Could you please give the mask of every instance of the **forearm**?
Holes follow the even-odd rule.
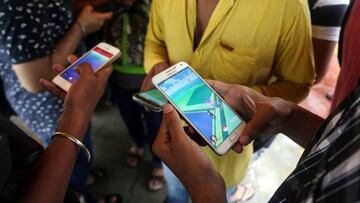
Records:
[[[291,139],[299,145],[305,148],[311,140],[313,136],[314,136],[321,125],[323,123],[324,119],[292,103],[288,102],[288,105],[290,105],[292,110],[289,116],[285,122],[283,128],[282,132]]]
[[[225,183],[223,179],[220,174],[215,171],[212,166],[208,165],[202,166],[204,165],[200,165],[196,166],[197,169],[193,168],[194,171],[198,170],[201,171],[201,175],[189,173],[185,174],[175,171],[179,176],[179,178],[184,185],[188,192],[191,198],[192,202],[197,203],[207,202],[208,203],[223,203],[227,202],[226,199],[226,188]]]
[[[193,188],[190,186],[195,184],[190,184],[186,187],[190,195],[192,202],[197,203],[201,203],[205,202],[210,203],[225,203],[227,202],[226,197],[226,191],[224,181],[223,183],[223,179],[221,184],[217,181],[206,181],[208,182],[202,185],[196,184],[198,188]]]
[[[77,23],[73,23],[69,30],[65,33],[65,34],[58,42],[55,47],[55,48],[50,57],[51,58],[51,62],[50,67],[55,64],[59,64],[65,66],[67,63],[67,57],[75,52],[83,36],[83,34],[79,24]]]
[[[27,188],[25,188],[24,193],[21,197],[21,202],[34,202],[39,203],[44,202],[63,202],[64,198],[77,156],[79,149],[74,143],[66,138],[58,136],[55,136],[51,143],[41,156],[37,162]],[[63,119],[59,119],[58,131],[65,132],[77,138],[82,141],[88,126],[90,115],[72,111],[65,111],[62,115]]]
[[[298,103],[305,99],[309,92],[311,85],[303,84],[293,84],[289,82],[277,82],[272,84],[266,85],[253,86],[252,88],[256,90],[264,95],[268,97],[278,97],[291,102]]]

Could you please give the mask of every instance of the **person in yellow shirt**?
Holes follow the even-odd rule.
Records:
[[[145,41],[145,48],[144,65],[148,74],[143,83],[142,90],[151,89],[151,79],[155,74],[180,61],[187,61],[204,79],[212,79],[230,83],[248,86],[267,96],[278,97],[294,102],[298,102],[305,98],[314,79],[314,68],[311,38],[310,17],[304,0],[254,0],[250,1],[234,0],[153,0],[151,8],[150,20]],[[232,194],[236,185],[242,181],[246,173],[252,153],[252,146],[244,147],[244,152],[239,155],[231,151],[221,157],[217,155],[208,147],[203,148],[217,170],[224,178],[228,192],[228,200]],[[188,202],[188,196],[185,190],[169,169],[165,167],[165,177],[168,183],[168,191],[167,202]]]

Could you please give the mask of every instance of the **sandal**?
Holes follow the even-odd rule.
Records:
[[[165,179],[164,176],[156,175],[152,175],[149,181],[148,188],[151,191],[157,191],[163,188],[165,183]],[[158,182],[159,184],[157,185],[153,183]]]
[[[141,160],[144,153],[144,149],[136,147],[137,146],[132,146],[129,151],[129,153],[126,159],[126,162],[128,166],[133,167],[137,167],[139,164]]]
[[[161,166],[154,166],[151,177],[148,183],[148,189],[151,191],[157,191],[163,188],[165,183],[165,179],[163,173],[163,171]],[[162,172],[158,172],[161,170]],[[157,173],[156,171],[157,169]]]
[[[100,168],[92,168],[87,178],[86,185],[87,186],[92,186],[94,185],[106,177],[106,171],[104,169]]]
[[[107,195],[103,197],[98,200],[98,203],[122,203],[122,196],[117,194],[111,194]]]
[[[247,184],[239,184],[236,189],[234,193],[232,195],[230,199],[231,202],[245,202],[251,199],[255,195],[255,191],[253,185],[249,183]]]

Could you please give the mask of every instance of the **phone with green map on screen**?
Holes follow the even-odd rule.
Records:
[[[145,108],[152,111],[158,112],[162,111],[163,106],[168,103],[167,99],[164,97],[160,91],[156,89],[146,91],[137,93],[134,95],[133,96],[133,100],[144,107]]]
[[[154,85],[167,99],[177,110],[182,116],[203,138],[208,144],[217,154],[222,155],[229,151],[234,144],[238,141],[240,135],[246,124],[244,120],[233,111],[227,103],[202,79],[190,65],[184,62],[180,62],[153,77],[152,81]]]

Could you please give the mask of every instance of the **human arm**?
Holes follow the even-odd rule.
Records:
[[[285,13],[280,37],[278,41],[278,44],[274,59],[273,68],[273,75],[277,78],[275,83],[263,85],[253,86],[253,88],[265,95],[271,97],[280,97],[286,100],[294,102],[299,102],[306,97],[313,82],[315,76],[314,73],[313,54],[311,38],[310,21],[304,6],[298,2],[294,3],[289,3]]]
[[[226,202],[225,184],[221,176],[217,173],[208,157],[204,153],[195,142],[190,139],[184,131],[181,119],[178,114],[171,105],[167,104],[164,108],[163,113],[163,120],[157,137],[152,148],[154,153],[158,155],[171,170],[181,181],[189,193],[191,198],[192,202],[197,203],[207,202],[212,203],[219,203]]]
[[[12,55],[26,55],[22,51],[29,48],[29,52],[34,52],[36,58],[27,58],[13,63],[12,67],[22,86],[29,92],[36,93],[43,91],[42,87],[40,86],[38,82],[41,78],[51,79],[56,75],[52,70],[52,66],[55,64],[65,65],[67,56],[74,53],[79,43],[84,35],[91,33],[101,28],[102,25],[105,20],[111,17],[111,13],[101,13],[95,12],[91,6],[86,6],[82,11],[76,20],[64,34],[57,43],[53,45],[52,50],[47,53],[36,53],[40,50],[44,49],[50,49],[52,39],[47,35],[52,35],[53,30],[47,30],[42,26],[45,23],[41,17],[36,18],[39,22],[30,18],[26,20],[28,25],[36,24],[33,26],[40,32],[39,35],[43,37],[31,47],[24,47],[27,46],[32,46],[24,43],[23,49],[15,51]],[[18,25],[16,28],[18,32],[31,32],[31,30],[23,30]],[[18,43],[14,41],[13,44]]]
[[[316,73],[315,84],[319,83],[325,76],[327,72],[334,50],[336,46],[337,42],[313,38],[312,41],[314,49],[314,53],[315,67]]]
[[[208,81],[215,91],[220,94],[231,107],[248,122],[240,137],[238,149],[248,144],[253,140],[255,136],[261,136],[261,134],[274,134],[283,133],[299,145],[305,148],[311,139],[315,134],[323,121],[324,119],[302,108],[291,102],[286,101],[280,98],[273,98],[264,96],[249,88],[238,85],[233,85],[215,81]]]
[[[73,142],[63,137],[55,136],[50,144],[37,161],[27,185],[24,189],[22,194],[19,196],[20,202],[63,202],[68,185],[69,180],[76,160],[79,149]],[[69,91],[66,95],[64,106],[64,111],[58,121],[58,131],[67,133],[75,137],[81,141],[84,139],[85,133],[92,113],[97,103],[101,97],[105,89],[107,80],[111,72],[111,68],[106,68],[94,74],[89,64],[83,64],[80,68],[80,77],[71,87]]]

